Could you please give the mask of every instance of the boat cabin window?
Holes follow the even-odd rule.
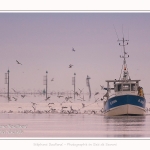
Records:
[[[123,84],[123,91],[130,91],[130,84]]]
[[[137,89],[138,85],[135,83],[127,83],[125,84],[121,83],[123,84],[118,84],[114,85],[115,92],[120,91],[137,91]]]
[[[135,84],[131,84],[131,91],[136,91],[137,89],[136,90],[136,85]]]
[[[122,88],[122,84],[118,84],[118,91],[121,91],[122,90],[121,86]]]

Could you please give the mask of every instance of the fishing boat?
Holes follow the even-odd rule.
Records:
[[[122,66],[120,78],[117,80],[106,80],[107,86],[108,87],[104,88],[107,92],[106,93],[103,97],[102,99],[104,104],[104,112],[105,116],[109,116],[126,115],[144,115],[146,112],[146,100],[144,96],[144,92],[142,87],[140,87],[140,83],[139,85],[140,80],[131,80],[128,69],[127,65],[126,60],[129,56],[126,51],[125,48],[128,44],[128,41],[130,40],[125,40],[123,37],[122,39],[117,41],[121,42],[118,44],[123,47],[123,55],[119,57],[122,58],[123,58],[123,64]],[[112,84],[113,88],[110,88],[110,84]],[[111,96],[111,91],[113,91],[113,93]]]

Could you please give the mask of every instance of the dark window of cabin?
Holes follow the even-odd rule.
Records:
[[[119,91],[123,90],[121,88],[121,84],[118,84],[118,91]]]
[[[114,84],[114,89],[116,93],[117,90],[117,86],[118,85]]]
[[[130,91],[130,84],[123,84],[123,91]]]

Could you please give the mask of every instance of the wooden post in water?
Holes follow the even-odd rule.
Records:
[[[8,89],[7,93],[8,103],[10,99],[9,93],[9,71],[10,73],[9,69],[6,74],[5,72],[5,84],[7,84],[8,86],[7,90]]]
[[[75,90],[75,82],[76,80],[75,79],[76,73],[74,73],[74,77],[72,77],[72,85],[74,85],[74,101],[75,99],[75,93],[76,95]]]
[[[89,89],[89,98],[91,98],[91,91],[89,79],[91,79],[87,74],[86,83]]]
[[[47,75],[48,71],[46,71],[46,100],[47,98],[47,80],[48,82]]]
[[[48,79],[47,75],[48,71],[46,71],[46,76],[44,76],[43,84],[46,85],[46,90],[45,92],[46,96],[46,100],[47,98],[47,93],[48,83]]]
[[[75,90],[76,80],[75,75],[76,77],[76,73],[74,73],[74,98],[75,100],[75,96],[76,92],[75,94],[76,91]]]

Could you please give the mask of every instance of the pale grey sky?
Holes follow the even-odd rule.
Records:
[[[48,91],[67,90],[73,90],[72,79],[74,73],[76,73],[76,88],[85,88],[85,92],[89,90],[86,85],[86,78],[88,74],[91,78],[90,82],[92,91],[93,92],[101,90],[100,85],[106,85],[104,80],[114,79],[118,79],[120,75],[123,60],[119,57],[122,53],[122,47],[119,47],[114,27],[115,26],[118,35],[120,39],[124,36],[127,40],[129,37],[129,44],[126,49],[130,56],[127,62],[131,79],[141,79],[141,85],[144,89],[146,93],[149,93],[150,57],[150,48],[149,44],[150,38],[150,13],[83,13],[56,13],[0,13],[0,52],[1,50],[0,61],[1,66],[0,73],[0,90],[8,86],[4,83],[4,75],[9,67],[10,73],[10,88],[13,88],[17,90],[38,89],[44,89],[43,81],[43,77],[48,70]],[[16,60],[17,60],[24,65],[17,65]],[[72,68],[68,68],[70,64],[74,64]],[[72,52],[72,47],[77,51]],[[53,82],[49,81],[54,78]]]

